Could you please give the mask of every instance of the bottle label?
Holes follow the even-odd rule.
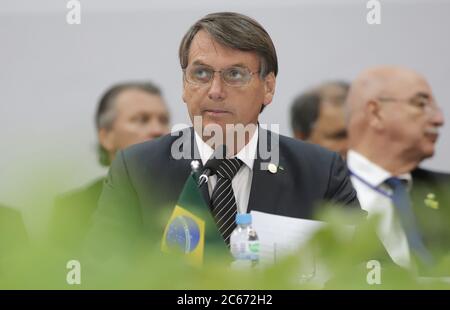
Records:
[[[260,246],[259,241],[249,241],[248,244],[248,255],[247,259],[254,260],[259,260],[259,258]]]
[[[248,247],[250,251],[250,252],[255,253],[259,253],[260,249],[260,245],[258,241],[249,241],[248,243]]]
[[[259,260],[260,245],[259,241],[255,240],[256,241],[247,241],[239,243],[232,244],[231,249],[231,251],[234,257],[239,260]]]

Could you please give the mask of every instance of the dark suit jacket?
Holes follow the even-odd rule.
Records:
[[[419,228],[423,236],[425,245],[436,255],[438,256],[450,253],[450,175],[444,173],[436,172],[420,168],[418,168],[412,171],[413,185],[411,195],[414,211]],[[438,203],[438,208],[433,208],[433,201]]]
[[[450,183],[450,174],[447,173],[437,172],[425,169],[419,167],[414,170],[411,173],[414,182],[419,185],[427,184],[429,186],[437,187],[448,186]]]
[[[411,172],[412,178],[412,188],[410,193],[412,206],[418,227],[425,245],[432,253],[437,263],[442,256],[448,254],[450,250],[450,231],[449,227],[450,221],[450,175],[448,174],[431,171],[420,168],[417,168]],[[374,247],[373,259],[376,259],[382,262],[393,263],[393,262],[380,241]],[[439,202],[439,207],[436,209],[430,207],[430,203],[425,201],[430,194],[434,195],[434,201]],[[420,275],[430,275],[428,269],[417,260]],[[440,272],[439,276],[450,275],[450,270],[444,274]]]
[[[99,208],[94,220],[92,235],[111,235],[105,231],[114,232],[114,237],[100,243],[118,242],[125,235],[131,236],[139,234],[161,238],[163,229],[167,219],[163,220],[160,211],[167,217],[172,210],[191,171],[190,165],[191,159],[175,159],[173,149],[190,155],[194,158],[199,158],[192,127],[179,132],[177,136],[168,135],[154,140],[133,146],[118,153],[112,165],[99,202]],[[322,201],[329,201],[346,206],[355,206],[359,210],[356,193],[351,184],[346,166],[339,155],[316,145],[306,143],[260,129],[258,147],[262,142],[267,142],[267,149],[273,151],[279,146],[279,160],[277,174],[260,169],[261,163],[273,162],[274,158],[264,158],[263,152],[258,151],[254,164],[251,190],[248,206],[248,212],[253,210],[291,217],[310,219],[314,216],[315,206]],[[205,201],[210,203],[206,187],[202,190]],[[108,251],[96,247],[100,253]],[[129,245],[129,241],[121,240]]]
[[[64,194],[56,198],[53,211],[50,222],[49,233],[49,238],[55,246],[64,249],[78,249],[81,245],[87,232],[89,231],[91,218],[97,208],[99,198],[103,187],[104,177],[96,180],[84,187]]]

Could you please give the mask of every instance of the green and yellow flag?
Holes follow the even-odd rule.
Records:
[[[213,259],[214,256],[230,256],[230,252],[218,230],[208,206],[204,200],[200,191],[197,185],[197,178],[195,174],[191,173],[186,181],[177,203],[169,219],[164,231],[161,247],[162,251],[166,253],[176,252],[184,254],[189,263],[198,266],[202,264],[204,260]]]

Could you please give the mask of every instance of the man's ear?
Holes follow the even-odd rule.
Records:
[[[383,116],[381,112],[381,108],[382,108],[379,102],[374,100],[369,100],[366,104],[365,108],[365,112],[369,119],[368,119],[370,126],[376,129],[381,130],[383,127]]]
[[[100,144],[107,152],[111,154],[115,152],[115,145],[114,141],[115,139],[115,135],[113,130],[109,130],[105,128],[101,128],[98,132],[98,139]]]
[[[272,101],[274,95],[276,83],[276,78],[273,72],[270,72],[264,79],[264,100],[263,102],[264,106],[265,106],[269,105]]]

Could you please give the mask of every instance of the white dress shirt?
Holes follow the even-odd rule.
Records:
[[[393,192],[387,185],[383,184],[386,180],[393,176],[389,172],[372,162],[362,155],[350,149],[347,155],[347,164],[352,174],[351,179],[353,185],[356,191],[362,209],[368,212],[368,217],[378,215],[380,220],[377,232],[380,239],[386,250],[394,262],[400,266],[408,268],[411,262],[410,252],[406,236],[398,220],[395,215],[395,209],[390,198],[373,189],[378,188],[389,193]],[[405,174],[397,177],[407,181],[411,188],[412,179],[410,174]],[[364,184],[365,182],[371,185]]]
[[[251,189],[253,171],[253,166],[256,155],[257,147],[259,126],[258,126],[247,144],[240,151],[235,157],[239,159],[244,163],[240,169],[232,180],[232,186],[235,196],[238,213],[246,213]],[[195,139],[203,165],[205,165],[209,158],[210,158],[214,151],[210,146],[205,143],[199,135],[195,131]],[[208,183],[209,196],[211,196],[214,188],[217,182],[217,175],[209,176]]]

